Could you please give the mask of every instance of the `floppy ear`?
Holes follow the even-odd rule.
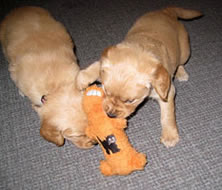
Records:
[[[46,119],[43,119],[40,130],[40,134],[44,139],[57,145],[58,146],[62,146],[64,143],[64,138],[61,133],[61,132],[56,129],[56,127],[48,123]]]
[[[101,62],[100,69],[100,77],[98,81],[102,83],[103,83],[104,75],[107,72],[105,71],[109,71],[109,70],[112,65],[112,64],[109,59],[110,57],[110,51],[114,49],[116,47],[114,46],[110,46],[106,48],[105,48],[102,54],[101,55],[100,64]]]
[[[64,137],[68,140],[69,140],[78,147],[81,148],[89,148],[93,146],[93,144],[97,143],[96,142],[95,139],[91,139],[91,138],[86,136],[86,134],[84,130],[82,131],[76,131],[72,129],[68,128],[69,129],[64,130],[62,134],[63,134]]]
[[[168,94],[171,82],[171,79],[169,74],[165,68],[160,64],[157,64],[155,70],[152,72],[150,80],[151,80],[151,84],[158,94],[163,101],[167,101]]]

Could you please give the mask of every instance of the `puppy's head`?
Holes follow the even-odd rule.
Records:
[[[170,84],[170,77],[168,73],[165,68],[161,65],[155,57],[137,48],[133,48],[127,44],[119,44],[119,45],[111,47],[105,50],[102,56],[101,61],[100,76],[106,96],[104,103],[104,108],[107,113],[110,117],[115,117],[124,118],[128,117],[131,113],[135,111],[136,107],[148,96],[153,88],[157,93],[161,99],[166,101]]]
[[[73,84],[69,84],[62,86],[58,87],[53,93],[46,96],[44,104],[40,107],[35,107],[35,109],[38,113],[41,119],[41,125],[40,134],[47,140],[54,143],[59,146],[64,145],[64,139],[67,139],[73,142],[77,146],[81,148],[89,148],[94,144],[90,140],[85,134],[85,128],[87,125],[87,120],[85,115],[82,109],[82,96],[80,92],[75,88]]]

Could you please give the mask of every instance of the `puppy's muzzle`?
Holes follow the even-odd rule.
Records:
[[[126,109],[125,111],[124,106],[116,103],[114,103],[111,101],[106,100],[104,103],[104,109],[108,117],[113,118],[125,118],[127,115],[126,111],[125,113]]]

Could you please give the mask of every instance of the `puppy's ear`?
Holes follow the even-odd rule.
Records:
[[[48,123],[49,122],[45,119],[43,119],[40,130],[40,134],[44,139],[57,145],[58,146],[62,146],[64,143],[64,138],[61,133],[61,132],[56,129],[56,127]]]
[[[117,47],[115,46],[110,46],[106,48],[105,48],[101,56],[101,62],[100,75],[101,75],[105,72],[103,71],[109,70],[109,69],[112,65],[112,64],[109,59],[110,59],[110,54],[112,53],[109,53]]]
[[[167,101],[168,94],[171,82],[171,79],[169,74],[165,68],[160,64],[157,64],[155,69],[154,70],[151,74],[150,76],[151,84],[158,94],[163,101]]]
[[[77,76],[76,82],[77,86],[77,87],[79,90],[83,90],[89,86],[89,84],[90,84],[96,81],[97,80],[99,80],[100,72],[100,62],[98,61],[96,61],[85,69],[84,70],[80,70]]]

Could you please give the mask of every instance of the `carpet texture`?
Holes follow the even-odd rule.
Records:
[[[35,0],[31,1],[27,0],[1,0],[0,5],[0,19],[13,8],[24,5],[37,5],[49,10],[55,18],[65,25],[72,37],[76,46],[76,53],[79,60],[80,67],[84,68],[99,58],[103,49],[108,46],[115,44],[121,41],[135,20],[144,13],[170,5],[174,5],[186,8],[201,10],[205,16],[200,19],[192,21],[183,21],[190,35],[192,54],[190,59],[185,67],[190,76],[189,81],[180,83],[175,81],[177,91],[176,102],[176,114],[180,137],[180,142],[173,148],[167,149],[159,142],[161,129],[159,105],[154,101],[149,100],[140,108],[135,116],[130,119],[127,131],[130,141],[137,150],[147,154],[148,163],[144,171],[135,172],[128,176],[122,176],[104,177],[99,170],[99,161],[103,159],[103,154],[99,145],[89,150],[80,150],[69,142],[60,148],[43,140],[39,134],[40,123],[37,114],[32,110],[29,100],[20,96],[9,75],[7,62],[0,50],[0,189],[15,190],[32,190],[36,189],[49,190],[67,190],[71,189],[86,190],[90,189],[103,190],[120,189],[141,190],[219,190],[222,186],[222,62],[222,10],[222,1],[218,0],[209,1],[205,0],[188,0],[184,1],[170,0],[114,0],[110,1],[100,0]]]

